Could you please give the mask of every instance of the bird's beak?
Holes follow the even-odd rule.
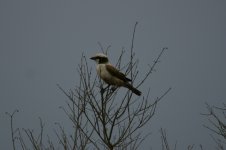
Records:
[[[89,59],[95,60],[97,58],[95,57],[96,56],[92,57]]]

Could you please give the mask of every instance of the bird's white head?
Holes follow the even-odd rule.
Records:
[[[96,55],[90,58],[91,59],[96,61],[98,65],[99,64],[105,64],[109,63],[109,61],[107,55],[106,55],[102,53],[97,53]]]

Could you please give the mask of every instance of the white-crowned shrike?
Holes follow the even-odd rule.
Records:
[[[108,84],[113,85],[118,87],[122,86],[127,88],[137,95],[140,96],[141,94],[141,92],[137,89],[132,86],[129,82],[132,80],[128,78],[127,79],[126,75],[121,72],[112,65],[109,62],[108,58],[105,54],[101,53],[97,53],[96,55],[90,58],[91,59],[96,61],[97,65],[96,67],[97,73],[103,81],[104,81]]]

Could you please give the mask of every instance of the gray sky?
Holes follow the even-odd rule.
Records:
[[[37,1],[27,0],[0,0],[0,66],[1,70],[0,79],[0,149],[11,149],[9,120],[5,113],[6,111],[11,112],[15,109],[21,110],[16,116],[14,125],[18,127],[39,129],[38,117],[42,118],[46,125],[45,131],[53,135],[54,122],[62,122],[66,128],[70,126],[65,115],[58,107],[64,105],[67,99],[56,87],[57,82],[65,89],[73,88],[76,84],[78,77],[76,69],[83,51],[89,57],[100,51],[97,42],[101,42],[104,47],[111,45],[109,57],[114,64],[123,47],[129,51],[133,27],[137,20],[139,23],[137,29],[134,48],[140,63],[139,69],[142,75],[163,47],[169,48],[162,58],[157,70],[140,90],[145,94],[150,86],[153,99],[158,96],[169,87],[174,88],[158,106],[156,114],[151,123],[144,130],[151,130],[152,134],[143,144],[143,148],[151,147],[158,150],[161,146],[159,128],[167,128],[170,144],[178,143],[178,149],[185,149],[188,144],[203,144],[206,149],[212,149],[214,144],[209,135],[211,132],[201,126],[208,121],[200,114],[206,111],[204,102],[219,106],[225,101],[226,75],[226,1],[222,0],[191,0],[187,1],[177,0],[142,0],[106,1],[102,0],[86,1],[70,0],[66,1],[54,0],[41,0]],[[94,62],[88,61],[90,65],[94,67]]]

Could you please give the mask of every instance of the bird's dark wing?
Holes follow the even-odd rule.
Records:
[[[132,80],[128,78],[124,75],[126,74],[124,74],[114,67],[112,65],[108,64],[106,66],[107,71],[114,76],[115,76],[120,79],[126,82],[130,81]]]

